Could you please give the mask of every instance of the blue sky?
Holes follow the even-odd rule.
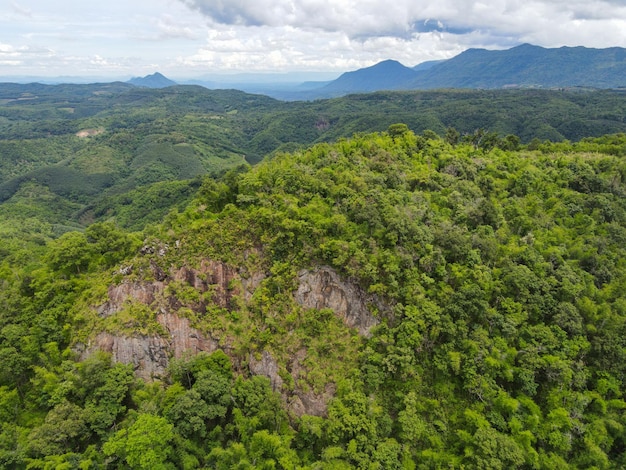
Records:
[[[427,60],[449,58],[469,48],[505,49],[526,42],[546,47],[583,46],[600,48],[616,46],[626,47],[626,0],[484,0],[480,2],[461,0],[110,0],[103,1],[70,0],[0,0],[0,76],[81,76],[123,78],[146,75],[158,71],[175,79],[193,78],[216,73],[256,72],[327,72],[334,74],[367,66],[386,59],[395,59],[410,67]]]

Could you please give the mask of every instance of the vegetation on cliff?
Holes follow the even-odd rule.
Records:
[[[250,169],[245,165],[222,176],[196,179],[191,203],[170,212],[163,222],[131,233],[109,221],[93,224],[83,232],[70,231],[48,243],[34,217],[28,240],[34,251],[15,245],[0,252],[0,466],[7,468],[271,468],[300,469],[399,468],[620,468],[626,466],[626,299],[626,138],[623,134],[522,147],[518,139],[478,131],[463,138],[451,130],[443,139],[433,132],[414,133],[404,124],[393,124],[385,132],[363,135],[280,154]],[[91,348],[100,332],[139,340],[169,336],[158,316],[165,313],[187,319],[198,334],[217,342],[215,352],[169,358],[167,372],[151,380],[137,379],[132,366]],[[317,309],[299,300],[298,291],[308,273],[329,270],[366,297],[375,326],[362,331],[328,308]],[[158,285],[157,300],[124,303],[112,309],[112,287]],[[225,286],[209,279],[202,260],[233,268]],[[291,400],[317,397],[325,403],[313,414],[303,413]]]

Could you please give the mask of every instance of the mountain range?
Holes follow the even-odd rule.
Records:
[[[601,88],[614,88],[626,85],[626,49],[622,48],[594,49],[582,47],[564,47],[551,49],[525,44],[508,50],[492,51],[481,49],[470,49],[447,61],[436,65],[425,71],[419,73],[405,85],[409,88],[439,88],[443,87],[462,88],[542,87],[544,88],[577,86]]]
[[[516,88],[567,88],[576,87],[599,88],[618,88],[626,86],[626,49],[617,47],[602,49],[578,47],[545,48],[528,44],[524,44],[507,50],[470,49],[450,59],[442,61],[429,61],[411,68],[393,60],[386,60],[369,67],[345,73],[336,79],[318,88],[299,93],[276,93],[269,95],[281,99],[313,99],[334,97],[354,93],[364,93],[383,90],[421,90],[455,88],[479,89]]]
[[[613,89],[626,87],[626,49],[619,47],[600,49],[576,47],[545,48],[527,43],[505,50],[469,49],[450,59],[428,61],[409,67],[395,60],[385,60],[369,67],[347,72],[330,81],[328,74],[307,74],[294,72],[285,74],[259,74],[247,73],[231,75],[207,75],[200,79],[182,79],[172,80],[157,72],[151,75],[131,78],[126,83],[145,88],[164,88],[179,84],[198,85],[211,89],[235,89],[255,94],[261,94],[285,101],[295,101],[331,98],[356,93],[397,90],[468,89],[532,88],[554,89],[571,88]],[[88,82],[78,77],[61,77],[44,79],[35,77],[0,77],[0,81],[26,83],[93,83],[106,81],[95,78]]]

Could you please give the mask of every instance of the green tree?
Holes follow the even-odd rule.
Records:
[[[398,124],[394,124],[390,125],[387,131],[390,136],[394,139],[402,136],[410,131],[407,125],[403,123],[396,123]]]
[[[89,436],[87,421],[88,417],[84,410],[77,405],[67,402],[63,402],[54,407],[46,416],[45,422],[41,425],[33,429],[29,436],[29,446],[32,452],[36,455],[46,456],[56,454],[64,454],[68,451],[79,451],[82,443],[86,442]]]
[[[207,436],[207,423],[213,417],[208,405],[202,398],[198,390],[192,389],[176,397],[174,404],[167,410],[166,415],[169,421],[173,423],[176,429],[183,437],[201,439]]]
[[[118,431],[103,445],[103,451],[106,456],[113,457],[126,462],[131,469],[158,470],[164,470],[175,469],[169,458],[173,451],[172,442],[174,437],[173,426],[165,418],[145,413],[139,415],[137,419],[129,428]]]
[[[123,231],[110,222],[101,222],[90,225],[85,231],[85,235],[87,240],[92,246],[93,251],[99,258],[96,263],[105,267],[111,267],[131,254],[139,247],[140,241],[129,234]]]
[[[52,270],[59,272],[68,276],[74,276],[87,271],[94,254],[93,246],[89,244],[85,235],[80,232],[68,232],[50,243],[48,249],[45,260]]]
[[[461,136],[459,132],[453,127],[448,127],[445,134],[444,139],[447,143],[453,146],[455,146],[460,142],[461,138]]]

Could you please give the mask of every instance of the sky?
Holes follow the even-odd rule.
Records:
[[[451,58],[469,48],[506,49],[526,42],[545,47],[580,46],[599,48],[618,46],[626,48],[626,0],[430,0],[67,0],[0,0],[0,76],[70,76],[127,78],[159,72],[173,79],[199,78],[218,73],[249,73],[324,72],[337,75],[388,59],[398,60],[408,67],[425,61]]]

